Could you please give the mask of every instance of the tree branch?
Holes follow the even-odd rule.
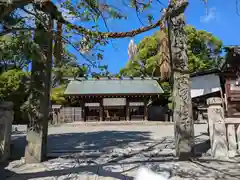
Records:
[[[85,27],[75,25],[69,22],[63,18],[61,12],[60,13],[54,3],[49,0],[35,0],[35,5],[36,4],[40,6],[37,7],[44,12],[49,13],[52,17],[54,19],[66,25],[82,34],[88,34],[92,36],[96,36],[100,38],[119,38],[132,37],[157,27],[161,24],[161,22],[166,20],[166,19],[170,14],[171,16],[175,13],[178,13],[182,11],[189,4],[185,3],[181,4],[177,3],[177,5],[173,6],[177,8],[172,8],[171,3],[169,6],[166,10],[166,13],[163,14],[160,20],[159,20],[154,24],[136,29],[128,32],[103,32],[93,31],[89,29],[83,28]],[[16,8],[15,9],[21,6],[26,5],[29,3],[34,3],[32,0],[22,0],[20,6],[19,3],[20,0],[13,0],[12,4],[13,5],[9,4],[9,7],[13,6]],[[6,7],[6,5],[0,5],[0,9],[1,11],[2,6]],[[16,5],[16,2],[18,2],[18,5]],[[1,17],[0,15],[0,19],[1,21]]]
[[[38,8],[44,12],[49,13],[53,16],[53,18],[77,31],[80,33],[85,34],[89,34],[98,36],[104,38],[117,38],[132,37],[136,35],[150,30],[157,27],[160,24],[161,20],[158,21],[154,24],[140,28],[127,32],[104,32],[92,31],[81,26],[74,25],[63,18],[61,12],[59,12],[56,6],[50,1],[45,0],[45,1],[38,0],[34,2],[32,1],[34,0],[13,0],[11,4],[8,4],[8,6],[4,5],[0,5],[1,14],[0,15],[0,21],[2,21],[6,15],[8,15],[16,9],[20,7],[22,7],[30,3],[34,3],[40,6]]]

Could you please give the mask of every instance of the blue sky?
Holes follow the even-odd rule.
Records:
[[[226,0],[208,0],[207,8],[202,2],[202,0],[189,0],[189,5],[186,11],[186,18],[187,24],[192,25],[198,29],[202,29],[212,33],[223,41],[224,45],[235,45],[240,44],[240,37],[238,33],[240,29],[240,17],[236,11],[236,5],[235,0],[228,0],[226,3]],[[131,38],[125,38],[111,41],[110,44],[103,48],[104,50],[104,59],[102,60],[102,64],[108,64],[108,68],[111,73],[115,73],[119,72],[120,68],[124,67],[128,60],[128,56],[127,51],[128,44]],[[131,9],[127,8],[121,9],[128,17],[128,19],[119,21],[115,20],[109,20],[107,23],[110,31],[128,31],[142,26],[135,13],[133,9]],[[133,38],[136,43],[137,43],[146,36],[150,35],[160,29],[158,28],[145,33],[144,33]],[[154,4],[154,8],[151,9],[151,13],[156,17],[160,17],[160,13],[159,11],[162,6],[158,4]],[[115,6],[120,7],[120,5],[114,3]],[[163,0],[164,3],[167,4],[167,0]],[[140,17],[144,17],[144,15]]]

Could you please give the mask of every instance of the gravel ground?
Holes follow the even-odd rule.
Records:
[[[167,178],[174,180],[180,179],[189,180],[211,180],[215,179],[222,180],[231,180],[240,179],[239,168],[239,161],[216,161],[209,158],[206,154],[201,158],[196,161],[188,162],[179,162],[175,159],[173,129],[173,125],[159,125],[155,126],[141,125],[124,125],[90,126],[73,124],[72,126],[68,125],[64,125],[57,127],[49,127],[48,155],[53,158],[44,163],[28,165],[24,164],[24,159],[16,160],[24,154],[25,134],[26,127],[22,126],[18,126],[18,133],[14,132],[12,136],[14,147],[13,155],[15,154],[14,160],[10,162],[6,168],[9,172],[5,174],[4,179],[12,180],[25,179],[43,180],[58,179],[65,180],[69,179],[90,180],[132,179],[140,166],[145,166],[156,172],[161,174]],[[195,141],[197,145],[197,152],[206,153],[209,148],[209,143],[206,143],[207,124],[197,124],[195,127]]]

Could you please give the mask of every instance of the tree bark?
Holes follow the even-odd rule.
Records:
[[[62,41],[62,23],[61,23],[57,21],[57,34],[55,34],[54,39],[54,67],[61,68],[63,64],[62,63],[63,46]],[[61,84],[63,80],[62,79],[63,74],[62,74],[61,70],[57,69],[58,70],[54,72],[54,74],[56,78],[55,82],[53,82],[54,86],[56,84]]]
[[[26,163],[36,163],[44,161],[46,159],[47,149],[48,120],[49,111],[50,103],[50,94],[52,63],[52,44],[53,38],[51,30],[52,30],[52,22],[53,21],[49,20],[49,31],[44,30],[43,24],[36,24],[37,30],[35,33],[34,42],[38,45],[41,52],[36,52],[37,55],[33,58],[32,62],[31,81],[31,90],[29,102],[30,109],[29,110],[29,118],[30,122],[28,127],[27,138],[27,145],[25,151],[25,159]],[[39,56],[40,53],[43,56]]]
[[[194,126],[192,114],[192,110],[190,79],[188,68],[188,58],[187,53],[186,34],[184,28],[186,25],[184,14],[184,11],[188,4],[188,0],[176,0],[178,1],[171,0],[169,7],[172,12],[168,19],[168,23],[170,32],[171,56],[172,62],[173,84],[173,90],[172,94],[173,98],[173,119],[175,123],[175,144],[176,154],[180,160],[187,160],[193,155],[194,137]]]

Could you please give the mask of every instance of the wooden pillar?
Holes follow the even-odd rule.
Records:
[[[82,119],[85,123],[86,121],[86,116],[87,118],[86,113],[85,101],[83,100],[81,101],[82,113]]]
[[[125,113],[126,121],[129,121],[130,119],[130,113],[129,100],[130,99],[126,98],[126,102]]]
[[[100,100],[99,113],[99,120],[102,121],[104,120],[104,112],[103,99]]]
[[[148,103],[148,99],[145,99],[144,102],[144,120],[147,121],[148,119],[148,109],[147,105]]]

